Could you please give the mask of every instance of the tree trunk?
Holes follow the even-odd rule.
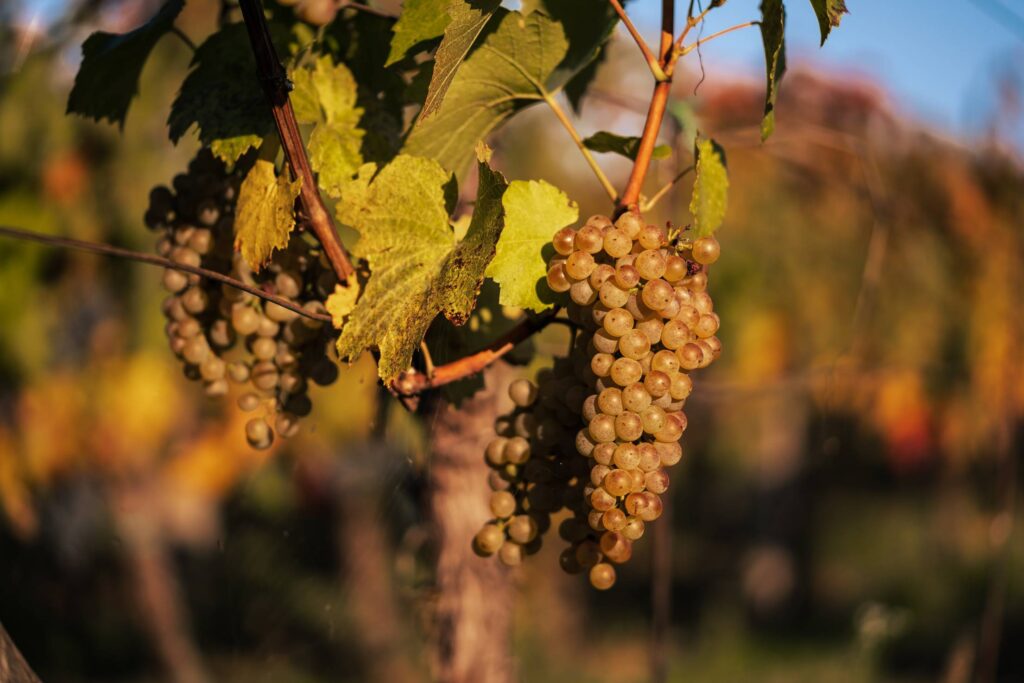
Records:
[[[30,668],[2,625],[0,623],[0,683],[40,683],[40,680]]]
[[[152,514],[152,505],[146,485],[135,488],[128,486],[114,492],[116,523],[124,545],[140,615],[154,647],[173,683],[206,683],[208,678],[204,670],[199,652],[192,639],[182,596],[158,519]]]
[[[441,683],[508,683],[514,679],[514,668],[510,651],[513,601],[513,591],[506,568],[495,558],[480,558],[473,551],[470,543],[481,525],[491,517],[488,507],[488,470],[483,457],[484,448],[494,433],[494,420],[498,414],[512,408],[505,389],[510,373],[504,365],[490,368],[486,375],[487,387],[456,408],[439,399],[433,410],[431,445],[432,453],[428,502],[437,542],[436,597],[432,660],[434,678]]]

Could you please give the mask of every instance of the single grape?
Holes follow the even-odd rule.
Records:
[[[572,228],[568,227],[560,230],[556,233],[552,239],[552,243],[556,252],[561,255],[567,256],[573,252],[574,248],[576,233]]]
[[[524,408],[528,407],[534,404],[537,398],[538,392],[536,385],[525,379],[518,379],[509,384],[509,395],[513,402],[518,406]]]
[[[599,590],[608,590],[614,585],[616,578],[615,569],[611,564],[605,563],[597,563],[590,568],[589,575],[589,580],[592,586]]]
[[[608,531],[601,535],[600,544],[600,548],[603,555],[609,560],[617,564],[621,564],[627,562],[630,558],[632,554],[632,542],[620,533],[613,531]]]
[[[245,432],[247,441],[252,448],[259,450],[264,450],[270,447],[273,441],[274,434],[267,422],[262,418],[253,418],[246,423],[245,428]]]
[[[720,255],[720,245],[716,239],[712,236],[698,238],[693,244],[692,249],[692,256],[695,261],[703,265],[710,265],[716,262]]]
[[[496,491],[491,494],[490,503],[490,510],[495,517],[501,519],[506,519],[510,517],[514,514],[516,507],[516,501],[514,495],[507,491]]]
[[[503,546],[505,539],[505,533],[496,525],[492,524],[488,524],[483,526],[474,538],[474,547],[480,554],[487,555],[491,555],[497,552]]]

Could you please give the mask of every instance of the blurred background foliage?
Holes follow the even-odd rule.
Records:
[[[761,87],[710,69],[678,77],[673,118],[663,137],[676,151],[653,170],[648,195],[688,165],[695,125],[727,149],[732,195],[711,286],[722,319],[723,359],[697,381],[672,494],[672,627],[664,647],[670,681],[1024,681],[1024,595],[1016,578],[1024,565],[1024,527],[1018,505],[1024,377],[1024,169],[1000,139],[959,141],[899,115],[888,95],[865,79],[841,80],[806,63],[792,66],[780,95],[776,136],[763,147],[758,140]],[[183,377],[161,334],[159,270],[7,240],[0,242],[0,618],[45,681],[425,680],[432,588],[430,523],[423,503],[431,465],[431,420],[416,420],[379,393],[369,357],[342,371],[339,383],[314,395],[314,411],[298,437],[266,453],[248,450],[233,401],[210,401]],[[170,36],[157,46],[123,131],[63,116],[81,41],[90,29],[124,30],[149,15],[153,4],[91,2],[43,27],[28,25],[12,6],[0,13],[0,224],[149,250],[152,240],[141,221],[150,187],[168,183],[197,149],[192,139],[173,147],[166,139],[165,116],[191,55],[186,45]],[[597,595],[555,569],[556,540],[508,579],[516,584],[514,666],[523,681],[648,681],[651,610],[650,542],[624,570],[614,591]],[[587,214],[607,211],[606,200],[549,111],[533,108],[495,138],[495,165],[512,178],[544,178],[567,191]],[[625,39],[616,43],[582,111],[581,131],[639,131],[645,107],[642,69]],[[216,3],[191,1],[178,23],[196,42],[216,27]],[[685,180],[652,211],[651,220],[686,223],[689,188]],[[565,348],[564,331],[552,330],[536,340],[534,367]],[[629,167],[603,159],[620,185]]]

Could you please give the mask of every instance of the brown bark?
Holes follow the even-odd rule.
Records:
[[[40,679],[35,674],[28,665],[4,628],[0,623],[0,683],[40,683]]]
[[[508,683],[515,679],[510,651],[513,601],[513,592],[507,570],[494,558],[479,558],[471,548],[471,539],[490,515],[488,508],[487,468],[482,453],[493,432],[494,418],[512,406],[505,391],[509,375],[507,368],[500,365],[491,368],[485,377],[487,388],[457,408],[441,401],[436,406],[432,423],[429,505],[437,539],[436,608],[432,660],[434,678],[441,683]]]

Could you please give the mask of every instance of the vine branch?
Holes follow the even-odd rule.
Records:
[[[664,185],[652,196],[646,201],[641,204],[640,209],[641,213],[645,213],[656,205],[657,203],[675,184],[689,173],[693,171],[695,167],[691,165],[678,173],[675,177]]]
[[[480,372],[489,365],[508,353],[518,344],[557,321],[556,317],[560,309],[556,307],[544,315],[527,318],[478,351],[469,355],[449,363],[434,367],[432,373],[413,371],[404,373],[390,384],[391,391],[401,397],[410,397],[471,376]]]
[[[609,0],[609,2],[616,12],[629,33],[636,43],[643,55],[656,81],[662,81],[666,79],[666,75],[659,61],[636,28],[623,7],[618,0]]]
[[[173,261],[157,255],[134,251],[110,245],[42,234],[7,226],[0,226],[0,236],[39,243],[51,246],[77,250],[121,258],[189,273],[217,281],[283,307],[305,317],[330,323],[332,320],[330,315],[307,311],[294,302],[218,272]]]
[[[308,221],[335,273],[341,281],[348,282],[354,271],[347,253],[340,240],[332,218],[319,193],[288,94],[291,87],[287,74],[278,57],[270,35],[260,0],[238,0],[249,36],[260,79],[272,113],[285,156],[293,177],[301,180],[299,203]]]

